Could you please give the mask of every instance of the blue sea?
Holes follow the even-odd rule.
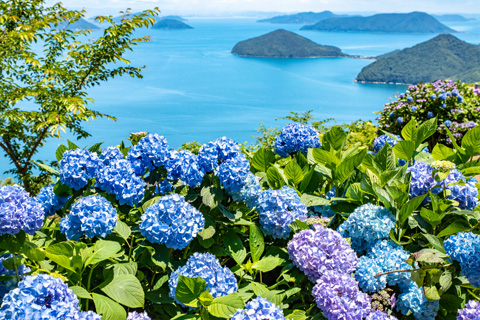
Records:
[[[375,120],[374,112],[379,110],[393,97],[407,88],[402,85],[370,84],[355,83],[354,79],[361,69],[373,61],[343,58],[303,59],[283,59],[247,58],[234,56],[230,52],[237,42],[281,28],[295,32],[318,43],[337,46],[349,55],[374,56],[411,46],[429,39],[436,35],[408,34],[339,33],[332,32],[300,31],[300,25],[285,25],[258,23],[253,19],[190,18],[186,23],[195,28],[188,30],[159,30],[145,29],[137,31],[136,36],[150,35],[151,42],[139,44],[127,56],[133,66],[146,66],[141,80],[127,76],[112,80],[90,90],[89,94],[96,102],[91,108],[118,118],[117,122],[101,119],[86,124],[85,128],[92,134],[91,138],[77,142],[82,148],[98,142],[104,142],[104,146],[117,145],[132,132],[142,131],[155,132],[165,136],[171,146],[176,148],[189,141],[206,142],[225,135],[239,142],[252,142],[260,122],[269,127],[285,125],[285,120],[274,120],[287,115],[289,111],[301,112],[312,110],[316,119],[335,118],[339,123],[360,120]],[[456,36],[470,43],[477,43],[480,35],[480,20],[448,25],[460,31]],[[56,147],[65,141],[51,139],[34,158],[41,160],[53,160]],[[0,159],[3,171],[10,168],[7,159]],[[102,31],[94,31],[93,37],[100,35]]]

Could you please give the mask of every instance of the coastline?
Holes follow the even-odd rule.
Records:
[[[331,58],[349,58],[354,59],[365,60],[376,61],[376,58],[372,57],[362,56],[351,55],[335,56],[320,56],[300,57],[289,57],[269,56],[264,56],[248,55],[244,55],[232,52],[230,53],[232,54],[239,57],[252,58],[263,58],[284,59],[310,59]]]

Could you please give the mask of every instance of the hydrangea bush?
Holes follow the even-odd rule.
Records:
[[[0,292],[5,295],[0,308],[0,318],[37,319],[271,319],[389,319],[473,319],[480,295],[478,184],[473,177],[480,172],[476,159],[480,152],[480,127],[471,128],[457,145],[436,144],[425,153],[426,142],[437,132],[438,116],[422,123],[404,118],[405,127],[396,143],[377,140],[374,146],[350,145],[349,134],[337,125],[320,135],[306,125],[287,125],[278,136],[276,148],[260,148],[251,153],[226,136],[206,143],[192,151],[172,150],[164,136],[142,132],[131,135],[129,146],[122,142],[116,147],[95,145],[87,150],[72,144],[61,145],[56,153],[58,167],[41,166],[57,181],[37,195],[30,195],[17,185],[0,188],[0,261]]]

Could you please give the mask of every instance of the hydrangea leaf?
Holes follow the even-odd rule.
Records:
[[[121,305],[109,298],[105,296],[98,294],[92,293],[92,295],[97,313],[102,315],[102,320],[122,320],[126,319],[127,315],[125,309]]]
[[[199,277],[194,278],[186,277],[180,274],[179,275],[178,283],[175,290],[175,296],[179,301],[187,306],[193,307],[195,308],[201,306],[199,298],[201,294],[205,291],[207,284],[203,278]]]
[[[263,253],[265,248],[264,238],[262,233],[260,229],[255,225],[250,225],[249,239],[250,251],[253,263],[259,260]]]
[[[126,240],[130,237],[131,233],[131,229],[130,228],[127,224],[120,220],[117,220],[116,227],[115,225],[114,231],[119,234],[122,238]]]
[[[291,160],[285,167],[284,171],[286,176],[288,180],[292,182],[296,185],[300,183],[303,180],[304,176],[303,172],[301,168],[296,162],[297,161]]]
[[[89,248],[90,249],[85,258],[85,266],[91,265],[111,258],[117,256],[121,248],[120,244],[114,241],[98,240],[93,247]]]
[[[222,318],[226,318],[230,319],[235,312],[239,309],[241,309],[245,306],[243,300],[240,295],[236,293],[233,293],[228,295],[220,297],[215,298],[207,308],[210,314],[216,317]]]
[[[442,144],[438,143],[433,149],[432,151],[432,155],[435,161],[436,160],[446,160],[451,161],[455,160],[456,156],[454,150]]]
[[[455,234],[461,232],[469,231],[471,228],[469,224],[464,220],[457,220],[452,223],[440,232],[437,236],[439,237],[443,237],[448,235]]]
[[[462,140],[462,146],[465,150],[469,156],[474,156],[480,154],[480,127],[476,126],[468,131],[465,135]]]
[[[285,260],[278,257],[268,256],[270,257],[265,257],[262,259],[252,264],[251,268],[260,271],[264,272],[268,272],[272,270],[281,265]]]
[[[251,163],[254,168],[262,172],[267,172],[268,167],[275,161],[275,153],[262,147],[258,150],[256,151],[254,155]]]
[[[106,294],[115,301],[128,307],[133,308],[139,308],[144,306],[145,295],[142,286],[139,281],[134,275],[130,274],[123,274],[117,276],[113,278],[113,280],[101,289]]]
[[[243,244],[242,240],[239,237],[235,232],[234,230],[230,229],[229,229],[225,235],[223,240],[224,244],[225,247],[234,260],[240,265],[242,264],[246,257],[246,249]]]
[[[62,144],[57,148],[56,153],[56,159],[58,163],[63,157],[63,153],[69,149],[64,145]]]
[[[88,291],[82,287],[78,286],[73,286],[69,287],[79,299],[92,299],[92,297]]]

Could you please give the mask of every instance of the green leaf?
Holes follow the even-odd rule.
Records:
[[[432,263],[443,263],[444,261],[448,256],[444,253],[435,249],[424,249],[422,250],[411,255],[411,256],[415,258],[415,261],[419,262]]]
[[[179,274],[178,284],[175,290],[175,295],[178,300],[179,301],[187,306],[195,308],[201,306],[200,299],[200,295],[205,291],[207,284],[205,280],[201,277],[191,278]]]
[[[272,189],[279,189],[286,185],[285,180],[276,167],[272,166],[268,168],[267,173],[267,179],[268,183]]]
[[[397,165],[397,164],[394,151],[391,146],[390,146],[387,142],[375,156],[373,160],[373,164],[376,170],[380,173],[384,171],[390,171],[395,169]]]
[[[432,155],[434,159],[439,161],[442,160],[452,161],[455,160],[456,156],[454,150],[442,144],[438,143],[439,144],[436,144],[432,151]]]
[[[218,206],[221,202],[223,198],[223,193],[221,188],[210,186],[206,187],[208,186],[202,188],[200,193],[201,195],[203,204],[213,209],[214,208],[218,207]]]
[[[143,211],[146,211],[146,209],[159,201],[161,197],[159,196],[157,196],[145,202],[142,206]]]
[[[332,153],[328,151],[321,149],[313,149],[312,154],[313,157],[316,163],[330,167],[335,167],[340,163],[340,159],[339,159]]]
[[[215,235],[216,231],[214,226],[211,225],[205,228],[200,232],[197,234],[203,239],[201,240],[206,240],[211,238]]]
[[[132,262],[113,264],[113,269],[114,277],[121,275],[124,275],[129,274],[135,276],[137,272],[138,268],[137,262],[136,262],[130,261]]]
[[[330,130],[325,133],[322,138],[322,148],[326,150],[332,151],[333,150],[342,150],[345,145],[347,139],[347,135],[343,129],[339,126],[333,126]]]
[[[439,279],[439,282],[441,286],[442,290],[442,292],[445,292],[451,287],[453,278],[451,272],[445,269]]]
[[[418,128],[417,136],[415,140],[415,145],[417,146],[419,145],[431,136],[437,131],[437,118],[432,118],[422,123]]]
[[[230,256],[240,265],[242,264],[246,257],[247,253],[242,241],[233,229],[229,229],[226,233],[223,239],[223,242],[226,249]]]
[[[46,171],[46,172],[58,177],[59,176],[59,172],[55,169],[45,164],[37,162],[34,160],[32,160],[33,163],[37,165],[40,169]]]
[[[264,272],[268,272],[272,270],[281,265],[284,261],[285,260],[277,257],[270,256],[266,257],[265,257],[258,261],[252,264],[251,268],[260,271]]]
[[[260,229],[255,225],[251,225],[249,228],[250,230],[249,239],[251,258],[252,256],[252,261],[255,262],[259,260],[263,253],[265,248],[264,238],[262,233]]]
[[[256,151],[252,160],[251,163],[254,168],[262,172],[267,172],[268,167],[275,161],[275,153],[262,147],[262,148]]]
[[[476,126],[468,131],[465,135],[462,140],[462,146],[465,150],[468,156],[474,156],[480,154],[480,127]]]
[[[408,218],[419,206],[422,203],[426,196],[426,193],[425,195],[419,196],[412,199],[408,201],[401,207],[398,218],[399,226],[401,226],[406,222]]]
[[[401,140],[403,141],[400,141],[395,145],[393,149],[396,157],[405,160],[409,161],[408,160],[412,159],[415,152],[415,146],[414,142],[405,140]]]
[[[127,316],[125,309],[121,305],[114,301],[109,298],[99,294],[92,293],[92,297],[95,305],[96,312],[102,316],[102,320],[125,320]]]
[[[305,311],[296,309],[297,310],[287,310],[285,311],[285,315],[286,319],[295,320],[307,320],[308,318]]]
[[[96,153],[101,153],[101,145],[104,143],[102,142],[98,143],[97,143],[92,146],[88,149],[89,152]]]
[[[330,204],[330,200],[328,200],[319,196],[312,195],[304,193],[301,197],[300,200],[308,207],[322,205],[328,205]]]
[[[433,286],[424,286],[424,292],[425,296],[429,301],[440,300],[440,296],[437,289],[435,285],[431,285]]]
[[[368,151],[366,148],[361,150],[357,153],[347,158],[341,162],[334,173],[334,179],[339,185],[343,183],[354,171],[361,164],[363,159]]]
[[[445,252],[443,248],[443,244],[441,240],[437,237],[433,235],[429,234],[423,234],[423,235],[432,246],[436,249],[442,252]]]
[[[470,231],[471,229],[470,225],[464,220],[457,220],[452,223],[440,232],[437,236],[439,237],[443,237],[449,235],[455,234],[461,232]]]
[[[114,231],[120,235],[123,239],[128,240],[131,234],[131,230],[129,226],[127,224],[120,220],[117,220],[117,223],[114,229]]]
[[[433,211],[429,210],[425,208],[422,208],[420,212],[420,216],[427,222],[433,226],[436,226],[440,224],[441,222],[443,217],[439,215]]]
[[[412,119],[405,125],[401,132],[401,134],[404,140],[411,141],[416,141],[417,131],[416,125],[417,126],[415,119]]]
[[[85,259],[85,266],[91,265],[117,256],[121,248],[120,244],[114,241],[98,240],[90,250],[89,254]]]
[[[285,175],[289,181],[291,181],[296,185],[297,185],[303,180],[304,176],[303,172],[300,166],[293,160],[291,160],[285,167],[284,171]]]
[[[87,290],[82,287],[78,286],[70,286],[69,289],[71,289],[76,296],[80,299],[92,299],[92,297],[88,292]]]
[[[101,289],[106,294],[115,301],[128,307],[133,308],[140,308],[144,306],[145,295],[142,286],[139,281],[134,275],[130,274],[120,274],[113,278],[113,280]]]
[[[78,149],[79,149],[79,147],[71,141],[68,139],[67,138],[67,142],[69,150]]]
[[[66,185],[62,184],[60,180],[55,183],[53,190],[56,196],[57,195],[59,197],[66,198],[71,196],[72,194],[72,190]]]
[[[244,304],[243,300],[240,295],[236,293],[232,293],[225,296],[215,298],[207,308],[208,312],[213,316],[226,319],[230,319],[235,312],[239,309],[244,309]]]
[[[59,146],[56,151],[56,158],[57,162],[59,162],[61,161],[63,157],[63,153],[69,149],[64,145],[63,144]]]
[[[463,169],[462,172],[465,176],[470,176],[479,175],[480,173],[480,166],[474,166],[476,167],[471,167]]]

